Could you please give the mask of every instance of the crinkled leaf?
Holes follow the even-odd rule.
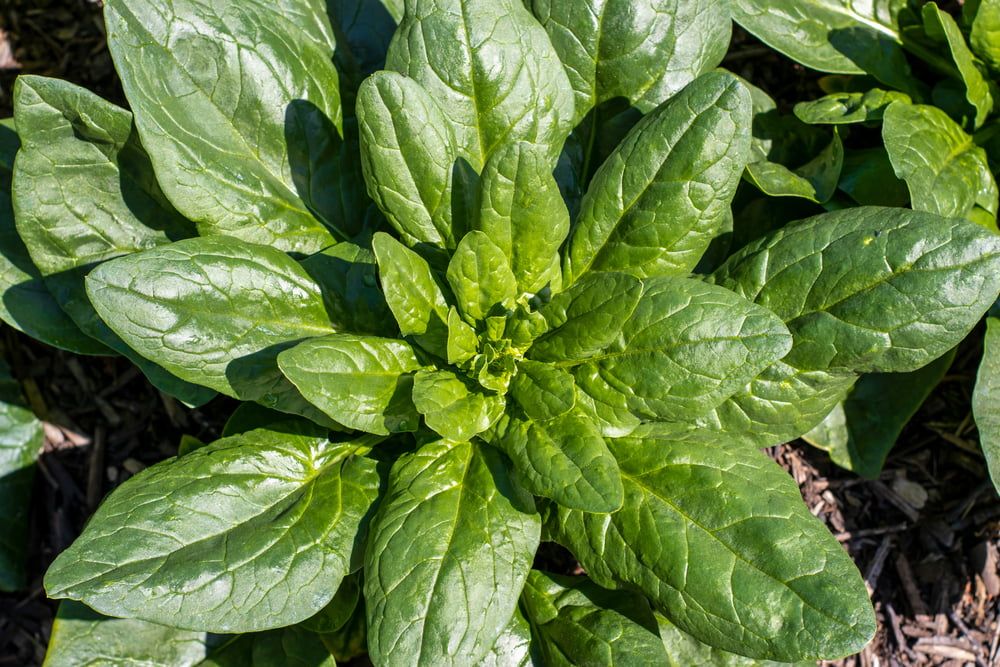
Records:
[[[390,474],[387,491],[372,525],[365,563],[365,595],[369,626],[368,646],[375,664],[435,665],[472,665],[485,658],[508,625],[540,539],[540,521],[530,500],[512,486],[500,457],[487,447],[475,443],[434,442],[397,461]]]
[[[320,288],[299,264],[280,251],[227,237],[204,237],[182,241],[104,263],[87,276],[87,292],[96,309],[112,329],[136,351],[182,378],[243,400],[253,400],[272,408],[327,420],[318,411],[310,407],[279,371],[275,357],[281,350],[302,339],[330,334],[333,330],[326,312]]]
[[[884,142],[897,176],[907,183],[914,209],[949,217],[975,219],[974,210],[982,209],[995,221],[998,210],[998,188],[990,169],[985,152],[953,121],[943,111],[931,106],[894,103],[886,110],[883,129]]]
[[[797,103],[794,108],[795,116],[804,122],[810,124],[827,124],[834,125],[877,122],[881,120],[888,105],[895,101],[910,103],[910,97],[904,93],[873,88],[864,92],[846,92],[834,93],[813,101]]]
[[[342,334],[334,334],[308,340],[280,353],[276,359],[281,372],[293,383],[305,398],[336,422],[351,428],[382,435],[399,432],[415,431],[420,422],[411,397],[414,372],[423,367],[409,344],[401,340]]]
[[[863,581],[847,553],[803,504],[797,486],[776,464],[760,452],[722,440],[713,448],[700,441],[619,440],[609,443],[621,467],[626,497],[622,510],[609,516],[554,507],[548,526],[559,542],[568,546],[594,580],[602,586],[640,590],[677,626],[705,643],[750,657],[789,661],[810,658],[836,658],[856,652],[871,639],[876,622]]]
[[[487,162],[482,174],[479,212],[475,226],[503,251],[516,278],[519,292],[534,294],[551,282],[560,283],[558,250],[568,235],[570,223],[569,214],[554,177],[552,164],[543,152],[532,144],[516,143],[499,150]]]
[[[749,157],[751,102],[745,87],[732,75],[719,72],[707,74],[692,82],[684,91],[644,118],[598,171],[583,201],[580,215],[571,237],[564,269],[567,283],[578,279],[588,270],[628,272],[641,277],[690,272],[724,223],[741,175]]]
[[[973,126],[979,129],[993,109],[994,102],[987,79],[980,70],[960,28],[954,18],[940,9],[935,2],[929,2],[922,7],[922,16],[925,33],[935,42],[946,45],[965,91],[966,100],[975,109]]]
[[[1000,399],[1000,324],[1000,319],[991,316],[987,321],[987,330],[984,342],[984,355],[979,369],[972,401],[974,415],[980,438],[980,442],[994,485],[1000,488]]]
[[[701,642],[678,628],[661,615],[655,614],[664,647],[667,653],[666,667],[788,667],[789,663],[764,660],[756,660],[718,649]],[[795,662],[795,667],[814,667],[814,661]]]
[[[422,348],[442,358],[447,358],[448,328],[447,324],[449,308],[442,290],[429,265],[422,257],[387,234],[378,233],[374,236],[373,247],[377,260],[382,289],[387,303],[396,320],[403,335],[412,337]]]
[[[407,3],[405,14],[389,50],[386,68],[409,76],[425,88],[451,122],[461,154],[478,173],[494,151],[506,143],[524,141],[541,145],[555,158],[572,126],[574,113],[573,93],[564,70],[548,36],[520,0],[415,0]]]
[[[504,397],[496,394],[484,392],[480,387],[470,386],[468,382],[450,371],[442,370],[431,371],[422,370],[415,375],[413,387],[413,402],[418,412],[424,416],[427,426],[445,438],[458,441],[467,440],[489,428],[502,414],[504,407]]]
[[[527,360],[518,363],[518,372],[513,379],[510,388],[510,396],[520,404],[529,418],[538,421],[556,418],[568,412],[574,407],[576,400],[576,392],[572,375],[566,371],[551,365]]]
[[[285,626],[310,618],[331,600],[340,582],[354,567],[364,540],[368,514],[381,485],[375,461],[360,456],[354,443],[331,443],[318,428],[304,423],[298,433],[258,430],[221,440],[183,456],[160,463],[127,480],[104,501],[79,538],[50,566],[44,582],[50,597],[80,600],[101,613],[214,632],[250,632]]]
[[[972,223],[904,209],[861,207],[828,213],[792,224],[741,249],[713,274],[713,281],[773,311],[787,323],[795,344],[785,362],[802,370],[837,369],[858,372],[901,372],[915,370],[936,359],[960,342],[994,301],[1000,285],[1000,238]]]
[[[508,625],[498,638],[490,652],[483,659],[480,663],[480,667],[533,667],[541,664],[532,650],[532,639],[530,626],[518,606]]]
[[[333,238],[320,219],[349,236],[353,231],[338,217],[339,207],[326,207],[325,190],[335,176],[341,142],[342,111],[331,40],[318,41],[288,10],[326,22],[324,5],[308,0],[246,0],[241,2],[177,0],[166,6],[154,0],[111,0],[105,10],[110,49],[132,108],[143,143],[149,150],[158,179],[173,204],[205,234],[225,234],[287,250],[310,254],[332,244]]]
[[[513,307],[517,292],[517,281],[510,267],[509,259],[499,247],[483,231],[472,231],[462,238],[450,261],[447,271],[447,279],[457,302],[458,309],[468,321],[483,321],[490,315],[500,314]],[[500,313],[491,312],[498,305],[502,307]]]
[[[461,235],[452,227],[452,171],[458,152],[449,122],[437,104],[417,82],[394,72],[380,72],[367,79],[360,88],[357,110],[361,133],[361,154],[369,193],[405,242],[412,246],[423,242],[443,248],[453,248]]]

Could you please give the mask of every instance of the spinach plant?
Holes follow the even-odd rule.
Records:
[[[51,665],[87,663],[98,651],[153,664],[325,665],[367,652],[376,665],[747,664],[838,658],[868,643],[876,627],[864,584],[844,550],[803,504],[793,481],[757,448],[802,435],[825,417],[862,373],[914,371],[953,348],[981,318],[1000,290],[1000,239],[980,225],[930,212],[868,205],[802,219],[735,248],[732,205],[742,179],[783,173],[752,128],[761,93],[717,66],[728,47],[728,5],[712,1],[482,0],[338,1],[108,0],[105,8],[111,50],[131,106],[128,112],[65,83],[30,76],[18,80],[15,120],[22,144],[13,168],[15,245],[23,241],[53,314],[69,318],[34,329],[78,351],[128,354],[159,387],[194,405],[218,392],[243,401],[219,439],[149,468],[118,487],[45,576],[48,595],[64,599],[48,656]],[[566,546],[588,575],[572,578],[533,567],[543,540]]]
[[[763,41],[810,68],[832,74],[819,81],[827,96],[795,106],[795,118],[776,119],[773,105],[758,104],[755,126],[782,147],[762,145],[763,163],[771,168],[768,194],[781,181],[788,196],[810,199],[788,184],[821,183],[822,196],[810,200],[830,209],[872,204],[900,206],[971,221],[997,233],[998,189],[995,175],[999,159],[996,75],[1000,73],[1000,1],[988,0],[965,2],[959,15],[946,14],[935,2],[881,2],[863,6],[844,0],[813,0],[793,3],[738,0],[734,3],[735,20]],[[902,428],[953,363],[953,350],[923,368],[908,374],[872,374],[864,375],[823,422],[805,438],[830,452],[835,462],[866,476],[876,477]],[[1000,410],[996,402],[1000,353],[995,317],[988,320],[984,354],[973,402],[982,448],[994,480],[1000,480]],[[786,212],[768,220],[761,217],[759,204],[745,209],[747,228],[775,226],[793,218]],[[814,157],[804,165],[788,165],[787,154],[796,149]],[[778,162],[797,168],[790,171],[766,158],[768,153]],[[822,126],[835,129],[824,141]],[[777,139],[779,127],[786,139]]]

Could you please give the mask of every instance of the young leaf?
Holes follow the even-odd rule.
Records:
[[[444,370],[422,370],[415,374],[412,397],[417,411],[424,416],[427,426],[445,438],[457,441],[468,440],[489,428],[502,415],[504,408],[504,396],[485,392],[479,387],[470,387],[466,381],[450,371]]]
[[[510,458],[521,482],[527,490],[536,495],[546,497],[566,507],[598,512],[614,512],[622,506],[623,493],[618,467],[595,422],[580,411],[573,411],[552,419],[534,420],[527,413],[523,405],[518,402],[516,409],[511,409],[498,426],[496,435],[489,440]]]
[[[987,79],[979,69],[960,29],[954,18],[940,9],[935,2],[929,2],[922,7],[922,16],[925,32],[933,41],[946,44],[965,90],[966,100],[975,109],[974,120],[974,129],[981,127],[993,109],[994,102]]]
[[[452,249],[461,235],[452,227],[452,171],[458,153],[449,123],[437,104],[417,82],[393,72],[380,72],[365,80],[359,92],[357,110],[361,133],[361,155],[369,194],[377,203],[389,222],[400,234],[403,241],[412,246],[422,243]]]
[[[83,332],[136,363],[157,387],[193,405],[208,401],[213,393],[183,382],[136,353],[101,321],[85,293],[84,276],[99,263],[193,235],[193,226],[179,215],[164,198],[133,127],[131,114],[72,84],[42,77],[19,77],[15,92],[15,113],[22,145],[14,171],[14,201],[17,229],[54,299]]]
[[[406,4],[406,11],[387,55],[387,68],[409,76],[422,86],[439,105],[453,127],[460,153],[478,173],[495,150],[510,142],[525,141],[543,146],[554,160],[573,124],[573,95],[564,70],[544,30],[534,19],[520,0],[414,0]]]
[[[763,193],[772,197],[799,197],[818,203],[825,203],[832,197],[836,189],[842,168],[844,156],[843,144],[838,133],[834,132],[830,142],[821,152],[804,164],[794,169],[767,159],[756,159],[747,164],[746,178]]]
[[[995,72],[1000,71],[1000,0],[980,0],[974,4],[966,2],[964,8],[975,6],[975,13],[972,23],[969,38],[969,43],[973,52]]]
[[[835,125],[876,122],[881,120],[888,105],[896,101],[907,103],[911,101],[908,95],[895,91],[889,91],[875,88],[862,92],[846,92],[834,93],[813,101],[797,103],[794,108],[795,117],[808,124],[826,124]]]
[[[548,33],[563,63],[576,96],[576,121],[582,120],[591,109],[616,98],[623,98],[645,113],[665,102],[696,78],[720,64],[730,40],[731,23],[728,7],[712,0],[642,0],[630,2],[602,2],[598,0],[533,0],[529,3],[538,20]]]
[[[381,488],[375,461],[359,456],[359,447],[352,443],[331,443],[319,428],[303,423],[297,433],[259,430],[221,440],[183,456],[160,463],[129,479],[106,499],[75,543],[58,557],[46,574],[45,585],[50,597],[80,600],[101,613],[211,632],[250,632],[286,626],[307,619],[325,606],[332,598],[342,578],[357,566],[369,511]]]
[[[281,372],[296,386],[303,396],[335,421],[347,427],[381,435],[417,430],[419,419],[411,397],[413,373],[423,367],[408,343],[400,340],[342,334],[334,334],[305,341],[279,354],[276,360]]]
[[[552,167],[546,155],[532,144],[516,143],[497,151],[486,164],[482,174],[479,211],[475,229],[485,233],[504,253],[517,280],[519,293],[535,294],[552,282],[559,283],[559,249],[569,232],[570,223],[569,214],[552,172]]]
[[[748,92],[734,76],[724,73],[709,73],[692,82],[684,91],[641,120],[597,173],[583,201],[580,215],[571,237],[564,272],[567,285],[591,270],[628,272],[640,277],[688,273],[696,264],[721,226],[749,156],[751,104]]]
[[[25,405],[18,382],[12,377],[6,363],[0,359],[0,591],[15,591],[27,586],[25,567],[27,554],[29,521],[28,517],[35,467],[35,461],[41,450],[44,438],[42,424]]]
[[[802,503],[797,486],[777,465],[760,452],[722,440],[710,448],[703,443],[665,440],[617,440],[609,443],[621,467],[626,497],[622,510],[609,516],[554,507],[548,526],[558,541],[570,548],[596,583],[613,588],[638,588],[650,598],[656,608],[680,628],[707,644],[750,657],[788,661],[811,658],[835,658],[856,652],[871,639],[876,622],[863,581],[847,553]]]
[[[646,601],[638,594],[603,590],[584,577],[563,577],[532,570],[522,597],[539,640],[540,650],[547,664],[564,667],[576,665],[662,665],[668,660],[658,632],[657,622]]]
[[[110,49],[135,116],[137,128],[150,154],[159,181],[172,203],[188,218],[198,223],[201,234],[225,234],[289,251],[311,254],[333,243],[332,235],[317,218],[350,235],[335,211],[323,210],[321,193],[313,192],[318,171],[329,168],[340,144],[341,106],[332,42],[317,41],[315,32],[288,17],[287,10],[325,22],[324,5],[306,0],[245,0],[241,2],[178,0],[166,6],[154,0],[110,0],[105,9]]]
[[[572,366],[578,388],[596,399],[614,404],[615,395],[623,395],[628,411],[643,421],[687,421],[708,412],[785,354],[791,346],[791,339],[786,329],[774,314],[728,291],[688,279],[663,277],[644,281],[644,292],[635,310],[612,345],[585,362],[565,362],[560,365]]]
[[[186,240],[102,264],[87,276],[87,292],[98,313],[132,348],[182,378],[237,398],[256,401],[275,409],[313,416],[321,413],[307,407],[304,400],[280,373],[275,360],[278,352],[299,340],[333,333],[319,287],[298,263],[278,250],[225,237],[206,237]]]
[[[473,358],[477,354],[479,343],[475,329],[463,320],[455,307],[450,307],[447,324],[448,328],[447,359],[450,364],[460,364]]]
[[[442,358],[447,358],[448,324],[447,326],[449,308],[443,292],[427,262],[419,255],[388,235],[380,232],[374,236],[373,247],[377,260],[382,288],[387,302],[404,336],[411,336],[425,350]]]
[[[787,324],[795,343],[785,362],[801,370],[841,370],[857,372],[907,372],[922,367],[954,347],[967,334],[995,299],[1000,285],[1000,237],[972,223],[909,210],[862,207],[828,213],[793,224],[743,248],[713,274],[713,281],[773,311]]]
[[[985,151],[974,143],[972,137],[967,134],[941,110],[931,106],[894,103],[886,110],[883,129],[883,139],[896,175],[907,183],[914,209],[954,218],[965,218],[974,221],[980,220],[979,209],[992,221],[990,225],[995,230],[998,210],[998,188],[990,169]]]
[[[979,368],[973,399],[973,410],[980,437],[980,444],[995,486],[1000,487],[1000,411],[997,398],[1000,394],[1000,319],[991,316],[987,321],[987,329],[984,345],[983,359]]]
[[[524,497],[511,485],[499,455],[479,444],[441,441],[425,445],[420,450],[399,460],[393,467],[385,496],[373,521],[365,562],[365,594],[369,627],[369,648],[375,664],[435,665],[472,665],[486,656],[509,623],[540,538],[540,522],[529,497]]]
[[[479,322],[496,313],[491,312],[498,304],[505,310],[512,309],[517,295],[517,280],[512,272],[507,255],[482,231],[473,231],[463,237],[452,257],[447,270],[447,278],[457,302],[458,308],[468,322]]]

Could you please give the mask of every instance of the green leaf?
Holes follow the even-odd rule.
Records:
[[[726,290],[689,279],[662,277],[644,281],[644,292],[634,312],[615,341],[598,355],[585,362],[564,362],[560,365],[572,367],[578,387],[596,400],[613,401],[620,395],[631,414],[645,421],[686,421],[708,412],[785,354],[792,341],[784,326],[774,314]]]
[[[977,129],[982,126],[988,116],[993,110],[994,102],[987,79],[979,69],[975,60],[955,19],[950,15],[940,10],[935,2],[930,2],[922,6],[922,16],[925,33],[933,42],[946,45],[965,90],[966,99],[975,110],[973,126]]]
[[[160,463],[127,480],[104,501],[81,535],[50,567],[44,581],[49,597],[79,600],[101,613],[211,632],[250,632],[286,626],[310,618],[332,599],[340,581],[357,565],[369,511],[381,487],[375,461],[362,457],[360,445],[329,442],[316,427],[304,423],[297,434],[259,430],[221,440],[183,456]]]
[[[143,145],[149,150],[159,181],[170,200],[188,218],[198,223],[201,234],[224,234],[290,251],[310,254],[332,244],[333,238],[320,219],[349,235],[335,211],[325,210],[322,192],[340,145],[341,105],[332,40],[318,40],[316,31],[288,16],[289,11],[314,18],[314,24],[327,21],[323,4],[306,0],[248,0],[241,2],[178,0],[165,6],[155,0],[110,0],[105,9],[110,49],[132,109]]]
[[[886,149],[881,146],[868,149],[858,149],[846,151],[838,188],[861,206],[886,206],[903,207],[910,203],[910,195],[906,183],[897,177]]]
[[[564,270],[567,284],[577,280],[588,270],[629,272],[640,277],[670,274],[686,274],[694,267],[726,219],[729,206],[749,156],[751,101],[745,88],[734,76],[721,72],[707,74],[692,82],[684,91],[644,118],[631,132],[594,177],[572,235]]]
[[[44,664],[48,667],[72,667],[82,665],[93,667],[139,666],[148,667],[194,667],[202,665],[212,651],[213,644],[224,643],[223,638],[214,638],[203,632],[181,630],[140,620],[111,618],[98,614],[79,602],[65,601],[60,604],[53,624]]]
[[[461,155],[479,172],[492,154],[504,144],[523,141],[544,146],[554,160],[572,126],[574,113],[572,91],[558,57],[546,33],[519,0],[414,0],[406,4],[406,11],[387,55],[387,68],[408,76],[421,85],[438,104],[451,123]]]
[[[392,665],[473,665],[486,656],[509,623],[540,539],[540,522],[529,497],[522,496],[511,484],[498,454],[476,443],[433,442],[396,462],[390,474],[387,492],[373,521],[365,563],[365,595],[369,627],[369,649],[374,663]]]
[[[131,114],[76,86],[58,80],[39,77],[19,77],[15,92],[16,119],[22,144],[14,171],[14,202],[16,227],[54,299],[84,333],[134,361],[157,387],[193,405],[207,401],[212,393],[185,383],[138,355],[100,320],[86,293],[83,279],[93,267],[109,259],[155,247],[193,234],[194,228],[166,202],[133,127]]]
[[[419,255],[388,235],[380,232],[374,235],[373,246],[379,269],[379,274],[386,301],[404,336],[411,336],[425,350],[442,358],[447,358],[448,328],[447,324],[449,308],[443,292],[428,263]]]
[[[27,555],[29,519],[29,512],[36,459],[41,451],[44,438],[42,424],[26,406],[18,383],[11,375],[6,362],[0,360],[0,591],[12,591],[24,588],[27,584],[25,567]]]
[[[567,2],[560,0],[533,0],[529,3],[536,17],[548,33],[563,63],[576,98],[577,123],[593,108],[616,98],[624,98],[644,113],[649,112],[676,94],[694,79],[715,67],[721,62],[730,41],[731,23],[728,7],[712,0],[641,0],[627,3],[590,0]]]
[[[335,660],[325,646],[320,636],[304,630],[300,627],[294,626],[268,632],[248,634],[240,636],[213,652],[208,659],[198,665],[198,667],[271,667],[278,665],[285,667],[336,667]]]
[[[360,574],[355,574],[344,578],[332,600],[319,612],[300,624],[303,629],[320,634],[330,634],[342,629],[347,625],[358,608],[361,597],[361,585]]]
[[[424,416],[426,425],[443,437],[457,441],[467,440],[484,431],[499,419],[504,409],[504,396],[484,392],[480,387],[471,387],[468,381],[447,370],[421,370],[415,374],[412,396],[417,411]]]
[[[447,359],[450,364],[461,364],[473,358],[478,353],[479,341],[475,329],[463,320],[455,307],[450,307],[447,324],[448,328]]]
[[[533,654],[531,642],[531,629],[518,606],[507,627],[497,639],[493,647],[480,663],[480,667],[531,667],[541,664]]]
[[[863,92],[846,92],[834,93],[813,101],[797,103],[794,108],[794,115],[804,122],[810,124],[827,124],[834,125],[877,122],[881,120],[888,105],[896,101],[907,103],[911,101],[908,94],[874,88]]]
[[[399,432],[415,431],[419,423],[419,417],[411,399],[414,372],[423,367],[409,344],[400,340],[342,334],[334,334],[305,341],[279,354],[276,360],[281,372],[296,386],[303,396],[335,421],[350,428],[383,435]]]
[[[504,253],[483,231],[472,231],[462,238],[450,261],[447,271],[447,280],[457,301],[458,309],[468,322],[484,321],[488,316],[502,314],[513,308],[517,293],[517,281],[511,269],[508,258]],[[496,306],[502,307],[498,312],[493,312]]]
[[[798,197],[819,203],[825,203],[834,195],[841,172],[844,156],[844,148],[838,133],[834,132],[831,141],[822,151],[809,161],[799,167],[792,169],[782,164],[765,159],[754,161],[747,165],[746,177],[763,193],[773,197]]]
[[[533,494],[549,498],[563,506],[591,511],[613,512],[621,507],[623,495],[618,467],[597,426],[589,417],[577,410],[546,420],[534,420],[526,412],[522,403],[513,403],[498,426],[496,435],[489,440],[510,458],[517,473],[519,482]]]
[[[552,166],[546,155],[532,144],[516,143],[496,151],[486,164],[482,174],[479,213],[475,228],[484,233],[503,251],[517,280],[519,293],[537,293],[551,283],[560,284],[559,249],[569,233],[570,222],[569,214],[552,172]]]
[[[808,67],[819,71],[844,74],[869,74],[891,87],[910,93],[913,87],[912,74],[904,53],[898,20],[898,12],[905,3],[895,0],[877,0],[873,2],[859,3],[852,0],[733,0],[732,5],[733,17],[742,27],[773,48]]]
[[[15,226],[11,188],[14,158],[21,144],[15,132],[12,119],[0,119],[0,320],[36,339],[48,345],[79,354],[106,354],[110,350],[82,332],[57,303],[45,285],[40,272],[33,262]]]
[[[523,595],[524,604],[528,611],[546,664],[561,667],[580,665],[663,665],[667,658],[654,616],[645,600],[637,594],[607,591],[599,588],[584,577],[563,577],[532,570]]]
[[[533,420],[541,421],[562,416],[572,409],[576,402],[576,393],[572,374],[548,364],[525,360],[518,363],[518,373],[514,377],[510,387],[510,396],[521,405],[528,417]]]
[[[725,440],[710,448],[703,443],[665,440],[620,440],[609,443],[621,467],[626,497],[622,510],[609,516],[554,507],[547,525],[559,542],[569,547],[598,585],[640,590],[676,625],[706,644],[751,657],[788,661],[812,658],[836,658],[858,652],[874,635],[875,620],[864,584],[848,554],[803,504],[796,484],[765,454]]]
[[[969,2],[965,3],[964,8],[975,6],[975,13],[972,23],[969,38],[969,43],[973,52],[995,72],[1000,71],[1000,0],[980,0],[974,4]]]
[[[437,104],[420,85],[413,80],[393,72],[379,72],[366,80],[360,88],[357,110],[361,133],[361,154],[368,191],[404,242],[411,246],[422,243],[453,249],[462,232],[452,228],[452,171],[458,152],[449,122]]]
[[[987,330],[984,342],[984,354],[978,373],[972,401],[973,411],[980,438],[980,442],[994,485],[1000,488],[1000,402],[996,399],[1000,394],[1000,319],[991,316],[987,321]]]
[[[829,452],[833,461],[838,465],[873,480],[881,472],[887,456],[899,437],[903,429],[937,385],[950,367],[955,355],[953,350],[921,369],[903,374],[873,374],[862,376],[843,402],[831,412],[821,424],[803,436],[807,442]]]
[[[203,237],[180,242],[120,258],[99,266],[87,276],[87,293],[103,320],[136,351],[183,379],[243,400],[253,400],[273,409],[326,419],[308,405],[278,370],[276,354],[300,340],[333,332],[319,288],[300,265],[279,250],[226,237]]]
[[[883,131],[883,139],[897,176],[907,182],[914,209],[949,217],[974,219],[974,211],[981,209],[995,221],[998,210],[998,187],[990,170],[985,151],[974,143],[972,138],[943,112],[935,107],[894,103],[886,110]]]
[[[741,249],[713,274],[713,281],[773,311],[787,324],[795,343],[785,362],[801,370],[838,370],[858,372],[902,372],[914,370],[936,359],[960,342],[994,301],[1000,285],[1000,238],[972,223],[904,209],[861,207],[827,213],[791,225]]]
[[[538,361],[555,362],[586,359],[607,348],[619,335],[623,327],[636,308],[643,291],[642,282],[631,275],[618,273],[592,273],[586,275],[567,290],[557,295],[538,311],[548,325],[548,331],[537,338],[529,349],[529,357]]]
[[[701,642],[678,628],[661,615],[656,614],[656,620],[659,626],[659,632],[667,653],[666,667],[787,667],[789,663],[756,660],[718,649]],[[796,667],[814,667],[814,663],[809,661],[795,663]]]

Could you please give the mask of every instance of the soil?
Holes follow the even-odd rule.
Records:
[[[856,561],[869,586],[879,619],[878,637],[860,654],[828,665],[1000,665],[1000,499],[987,478],[969,405],[981,348],[975,342],[962,347],[950,372],[904,432],[878,480],[864,480],[831,464],[826,454],[797,441],[768,451],[794,477],[811,512],[824,521]],[[30,560],[31,586],[22,593],[0,596],[0,667],[41,664],[56,604],[45,597],[40,580],[50,561],[75,538],[102,497],[137,471],[175,453],[182,434],[213,440],[236,403],[220,398],[197,410],[187,410],[155,390],[123,359],[77,357],[50,349],[4,327],[0,332],[0,351],[9,360],[33,408],[46,421],[46,440],[38,468],[31,513]],[[29,73],[66,78],[122,104],[122,93],[105,46],[99,3],[86,0],[6,0],[0,8],[0,118],[10,114],[10,89],[17,74]],[[764,88],[779,101],[819,97],[816,75],[792,65],[746,35],[738,34],[725,65]],[[565,552],[552,548],[545,554],[548,561],[570,572],[576,565]]]

